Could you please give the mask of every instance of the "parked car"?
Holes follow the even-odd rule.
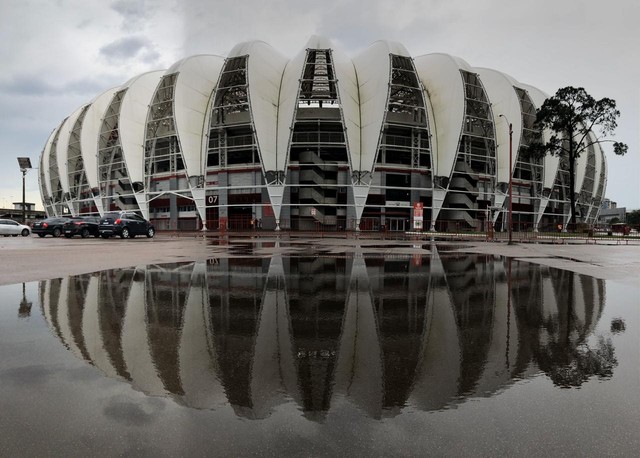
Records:
[[[155,233],[155,228],[151,223],[137,214],[132,212],[108,212],[100,219],[99,228],[100,237],[107,238],[114,236],[119,236],[122,238],[132,238],[138,235],[145,235],[149,238],[154,237]]]
[[[29,236],[31,233],[31,229],[27,226],[10,219],[0,219],[0,235],[4,235],[5,237],[22,235],[23,236]]]
[[[80,235],[83,239],[90,236],[99,237],[99,226],[100,218],[93,216],[86,216],[82,217],[70,218],[63,226],[63,232],[65,237],[70,238],[76,235]]]
[[[54,237],[59,237],[63,232],[63,225],[70,219],[66,217],[51,217],[43,220],[34,222],[32,226],[32,232],[40,237],[44,237],[47,235],[51,235]]]

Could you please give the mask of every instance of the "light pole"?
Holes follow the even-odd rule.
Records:
[[[30,158],[26,157],[19,157],[17,158],[19,165],[20,169],[22,173],[22,223],[26,225],[26,212],[25,191],[25,177],[28,170],[32,168],[31,161],[30,163]]]
[[[512,161],[512,146],[513,130],[512,125],[504,114],[500,114],[499,116],[504,118],[508,124],[509,130],[509,172],[508,195],[508,244],[511,245],[513,244],[512,237],[512,178],[513,174]]]

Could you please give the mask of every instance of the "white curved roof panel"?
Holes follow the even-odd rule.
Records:
[[[361,122],[360,97],[357,72],[353,62],[348,56],[338,49],[333,48],[332,51],[333,62],[337,80],[337,85],[346,133],[345,131],[349,155],[349,161],[353,168],[354,161],[353,156],[359,153],[361,149]]]
[[[603,200],[606,195],[606,191],[608,180],[608,166],[607,159],[606,155],[599,145],[596,145],[599,150],[600,148],[602,156],[602,166],[604,174],[604,182],[602,185],[603,187],[602,192],[602,196]]]
[[[553,188],[559,165],[559,157],[552,155],[546,155],[543,160],[544,178],[543,188],[549,189]],[[534,105],[535,105],[538,110],[549,96],[549,95],[535,87],[525,84],[521,84],[520,87],[526,90]],[[550,138],[550,132],[547,130],[543,130],[543,141],[548,142]]]
[[[596,137],[594,133],[589,132],[590,142],[594,142],[593,145],[595,157],[595,163],[594,178],[592,194],[595,198],[600,185],[600,175],[602,170],[603,160],[603,152],[598,143],[595,143]]]
[[[588,149],[582,152],[576,161],[575,168],[575,175],[574,192],[579,193],[581,192],[586,175],[587,168],[588,162],[589,151]]]
[[[445,54],[430,54],[415,58],[414,62],[420,79],[424,86],[433,110],[433,119],[430,124],[431,134],[437,137],[437,158],[434,158],[434,176],[447,177],[451,176],[465,116],[465,107],[464,84],[459,70],[473,71],[469,65],[461,59]]]
[[[83,105],[74,111],[66,120],[62,126],[58,137],[57,148],[57,160],[60,177],[60,182],[62,187],[63,193],[68,193],[70,189],[69,187],[68,170],[68,150],[71,133],[79,116],[86,105]]]
[[[103,117],[105,112],[113,97],[120,88],[111,88],[98,96],[92,101],[84,117],[80,137],[80,144],[87,180],[91,188],[98,188],[98,165],[97,161],[98,141]]]
[[[390,55],[395,54],[410,57],[405,48],[398,43],[383,41],[377,41],[352,60],[356,70],[360,98],[361,144],[359,158],[356,152],[352,152],[352,165],[354,170],[367,171],[373,171],[388,101],[391,72],[391,64]]]
[[[61,125],[58,125],[51,133],[44,148],[41,163],[41,167],[43,172],[44,182],[44,193],[49,200],[52,196],[52,191],[51,187],[49,166],[51,149],[53,142],[57,135],[58,130],[60,129]]]
[[[284,168],[277,163],[277,122],[281,83],[286,64],[288,60],[269,45],[260,41],[252,41],[239,44],[229,53],[229,58],[248,55],[247,78],[250,103],[254,126],[264,171],[273,171]]]
[[[58,149],[58,142],[60,134],[68,118],[68,117],[61,122],[59,127],[56,130],[50,147],[49,154],[48,168],[50,188],[51,192],[50,196],[57,202],[61,202],[62,197],[60,194],[61,189],[60,174],[60,169],[58,165],[58,159],[59,154]],[[52,170],[55,172],[52,174]],[[56,213],[57,215],[57,208]]]
[[[209,101],[216,84],[224,62],[224,58],[211,55],[199,55],[184,59],[173,65],[165,74],[178,74],[174,91],[174,119],[179,138],[182,153],[188,176],[204,175],[204,163],[202,151],[203,135],[208,133],[205,123]]]
[[[594,185],[593,194],[595,198],[601,182],[600,178],[603,166],[603,162],[604,160],[602,150],[599,146],[599,144],[594,144],[595,152],[595,170]]]
[[[497,181],[501,183],[507,183],[515,168],[518,151],[522,135],[522,117],[520,101],[514,88],[513,79],[498,71],[485,68],[476,68],[486,92],[488,100],[491,102],[496,134]],[[512,170],[509,170],[509,152],[510,148],[509,129],[508,123],[512,123]]]
[[[432,170],[434,174],[437,169],[438,165],[438,138],[435,131],[435,119],[433,106],[429,97],[427,90],[421,82],[421,86],[425,102],[425,107],[427,112],[429,135],[431,156],[432,162]]]
[[[290,139],[290,129],[293,124],[296,103],[299,90],[299,80],[303,74],[307,50],[312,49],[324,49],[331,50],[332,61],[337,83],[337,90],[346,131],[346,136],[349,152],[360,152],[360,115],[358,81],[353,63],[343,52],[335,49],[329,39],[319,36],[313,36],[306,44],[305,49],[288,62],[284,71],[280,92],[278,117],[277,160],[279,170],[284,170],[288,165],[288,155]]]
[[[44,175],[43,162],[44,153],[42,152],[39,158],[38,173],[38,186],[41,200],[43,203],[47,201],[49,196],[45,194],[46,190]],[[46,211],[46,204],[45,209]]]
[[[121,103],[118,129],[124,157],[131,182],[144,182],[144,148],[145,128],[149,106],[153,95],[164,71],[153,71],[134,77],[125,85],[128,89],[123,98]]]
[[[276,164],[277,170],[283,171],[287,168],[289,159],[289,145],[291,137],[291,130],[293,125],[300,84],[304,69],[307,50],[303,48],[293,59],[289,60],[284,69],[282,78],[278,104],[277,127]],[[311,41],[307,44],[307,48],[318,49],[312,46],[313,36]]]

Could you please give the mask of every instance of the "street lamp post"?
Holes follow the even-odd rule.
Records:
[[[511,245],[513,244],[512,235],[512,180],[513,176],[512,159],[512,150],[513,128],[511,124],[506,116],[502,114],[498,115],[505,118],[505,119],[508,124],[509,130],[509,171],[508,194],[508,244]]]
[[[27,171],[32,168],[31,161],[30,163],[30,158],[26,157],[17,157],[20,169],[22,173],[22,223],[26,225],[26,218],[25,185],[25,179]]]

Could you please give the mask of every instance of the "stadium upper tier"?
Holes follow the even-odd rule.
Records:
[[[575,187],[571,190],[567,161],[551,156],[540,158],[527,155],[526,145],[550,135],[534,129],[535,113],[548,95],[499,71],[472,67],[462,59],[441,53],[412,57],[399,42],[377,41],[353,59],[347,56],[322,37],[314,36],[294,58],[288,59],[260,40],[237,44],[226,57],[199,55],[183,58],[167,70],[147,72],[106,91],[72,113],[51,134],[41,154],[39,184],[47,214],[98,214],[117,209],[138,211],[161,229],[202,229],[381,230],[400,231],[414,229],[463,230],[504,229],[507,223],[509,181],[512,181],[513,230],[536,230],[568,224],[571,191],[577,197],[578,222],[595,223],[606,186],[606,160],[597,143],[577,160]]]

